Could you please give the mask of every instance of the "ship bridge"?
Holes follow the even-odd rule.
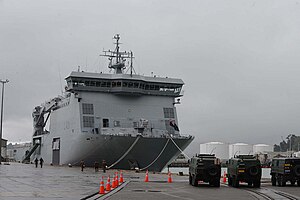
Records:
[[[103,92],[125,95],[149,95],[162,96],[181,97],[181,90],[184,83],[181,79],[162,77],[151,77],[139,75],[125,74],[107,74],[99,73],[77,72],[74,71],[66,78],[67,84],[66,90],[72,92],[80,91]]]

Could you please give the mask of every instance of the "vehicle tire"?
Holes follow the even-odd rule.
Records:
[[[271,179],[272,185],[272,186],[276,186],[276,179],[275,175],[272,175]]]
[[[294,168],[294,173],[297,175],[295,176],[300,176],[300,166],[299,165],[295,167]]]
[[[294,186],[296,181],[292,180],[291,182],[290,180],[291,185]]]
[[[283,183],[281,184],[283,187],[286,186],[286,181],[283,180],[283,177],[281,181]]]
[[[233,181],[234,187],[239,188],[239,179],[238,181],[237,177],[234,177]]]
[[[192,176],[191,179],[192,182],[191,183],[192,186],[194,186],[194,176]]]
[[[258,167],[257,166],[253,166],[249,168],[249,173],[251,176],[255,176],[258,175],[259,171]]]
[[[282,179],[281,181],[282,177],[280,176],[278,176],[277,179],[277,183],[280,188],[282,185]]]
[[[260,188],[261,184],[260,180],[255,181],[253,183],[253,187],[256,188]]]
[[[196,187],[198,186],[198,181],[196,177],[197,176],[193,176],[192,181],[192,185]]]
[[[220,180],[218,179],[216,179],[214,183],[215,188],[216,187],[220,187]]]
[[[232,186],[232,178],[230,177],[228,177],[228,185],[231,186]]]
[[[216,176],[218,173],[218,168],[214,165],[213,165],[209,167],[208,170],[207,169],[209,175],[212,176]]]
[[[297,186],[300,186],[300,180],[297,181]]]
[[[192,177],[190,173],[189,176],[189,184],[192,185]]]
[[[251,187],[253,183],[250,181],[248,183],[249,188],[250,187]]]

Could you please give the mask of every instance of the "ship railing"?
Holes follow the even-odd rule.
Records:
[[[186,134],[180,134],[181,139],[182,138],[186,138],[193,137],[193,136]]]
[[[102,128],[100,132],[102,136],[103,135],[122,136],[127,136],[136,137],[137,135],[141,135],[142,137],[155,138],[169,138],[167,137],[176,138],[181,138],[181,139],[185,138],[189,138],[193,137],[191,135],[183,134],[169,134],[168,131],[161,129],[157,129],[157,131],[152,131],[155,129],[144,128],[146,129],[142,132],[139,132],[136,128],[130,127],[126,128],[122,127],[117,127],[119,128],[114,127],[116,128]]]

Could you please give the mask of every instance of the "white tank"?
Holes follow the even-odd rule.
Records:
[[[294,157],[300,158],[300,151],[296,152],[294,152]]]
[[[256,154],[260,153],[273,152],[273,146],[272,146],[265,144],[255,144],[257,145],[253,145],[253,153]]]
[[[236,143],[234,144],[230,144],[229,147],[229,158],[234,157],[236,155],[246,155],[253,154],[253,145],[251,145],[243,143]]]
[[[217,158],[220,158],[222,160],[228,159],[229,151],[229,145],[221,142],[210,142],[208,143],[200,144],[200,153],[203,154],[215,154]]]

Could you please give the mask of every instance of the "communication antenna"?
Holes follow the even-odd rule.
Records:
[[[214,147],[211,152],[210,154],[214,153],[213,152],[216,148],[217,147]]]
[[[62,95],[63,94],[63,90],[61,78],[60,65],[58,66],[59,78],[61,90]]]
[[[133,60],[134,56],[133,58],[133,53],[131,50],[130,55],[131,62],[130,65],[130,74],[132,78],[132,72],[133,70],[136,75],[136,73],[133,67]]]

